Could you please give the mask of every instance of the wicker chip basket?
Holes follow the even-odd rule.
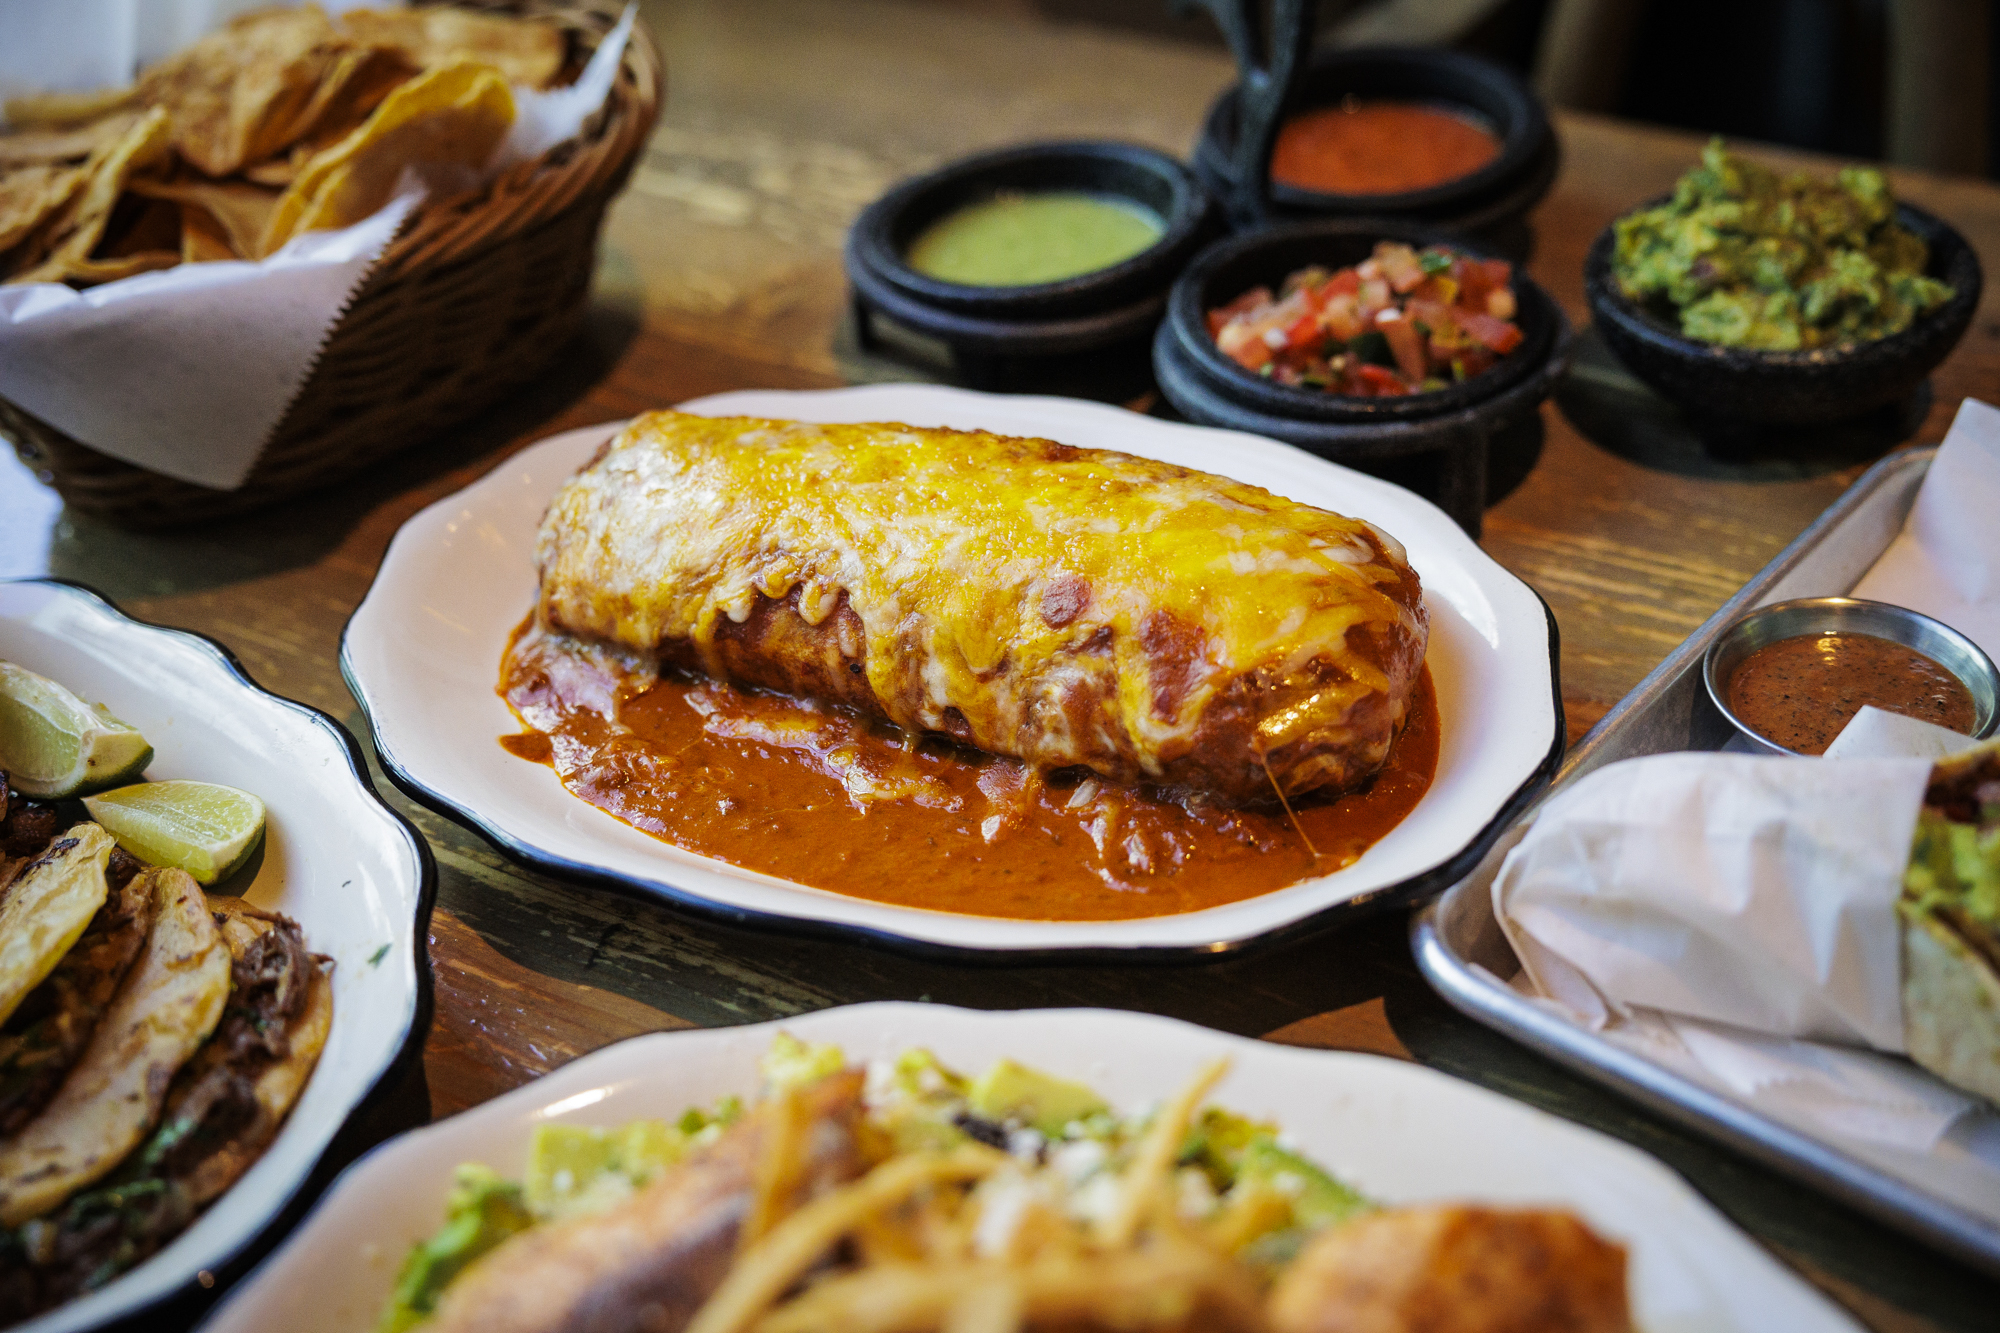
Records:
[[[346,478],[489,404],[543,367],[579,328],[585,310],[604,210],[623,185],[657,118],[662,84],[660,55],[642,23],[635,25],[607,104],[578,137],[509,170],[475,193],[426,203],[387,249],[330,334],[318,360],[241,488],[226,492],[168,478],[99,453],[0,398],[0,432],[11,437],[23,462],[57,490],[69,507],[133,527],[159,528],[249,510]],[[573,33],[571,49],[585,57],[615,24],[617,14],[527,0],[478,7],[554,18]]]

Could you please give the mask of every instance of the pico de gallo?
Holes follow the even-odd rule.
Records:
[[[1444,247],[1415,248],[1387,241],[1378,243],[1368,261],[1334,271],[1316,265],[1287,276],[1278,296],[1262,285],[1207,314],[1208,327],[1221,351],[1247,369],[1283,384],[1341,395],[1369,397],[1402,395],[1444,388],[1487,370],[1522,342],[1509,262],[1478,259]]]

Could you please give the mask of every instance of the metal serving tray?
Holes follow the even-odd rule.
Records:
[[[1978,1111],[1963,1118],[1928,1155],[1817,1134],[1775,1120],[1716,1088],[1672,1072],[1530,1001],[1507,985],[1520,967],[1492,912],[1491,881],[1533,814],[1532,808],[1508,830],[1471,873],[1416,917],[1411,930],[1418,964],[1431,983],[1457,1009],[1589,1077],[1995,1275],[2000,1275],[2000,1116]],[[1573,749],[1542,800],[1604,764],[1645,754],[1722,748],[1734,731],[1708,698],[1702,682],[1702,656],[1723,627],[1747,609],[1791,598],[1848,594],[1900,531],[1937,450],[1901,452],[1878,463],[1639,684]]]

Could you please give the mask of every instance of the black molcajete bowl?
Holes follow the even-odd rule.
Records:
[[[960,374],[980,387],[1024,387],[1084,355],[1135,352],[1143,366],[1143,348],[1163,314],[1169,287],[1194,253],[1221,230],[1210,198],[1179,161],[1150,148],[1116,142],[1072,142],[1031,145],[975,156],[902,183],[864,210],[849,233],[845,256],[860,340],[870,351],[882,346],[872,321],[879,316],[946,345]],[[1124,262],[1059,281],[1019,286],[978,286],[945,281],[917,272],[904,259],[909,247],[926,228],[954,211],[1007,192],[1078,191],[1130,200],[1158,214],[1166,228],[1156,243]]]
[[[1790,352],[1760,351],[1716,346],[1682,336],[1669,312],[1652,311],[1624,296],[1612,272],[1615,229],[1607,228],[1594,242],[1585,264],[1585,292],[1600,336],[1633,374],[1680,407],[1695,422],[1792,426],[1844,421],[1907,398],[1951,351],[1968,327],[1981,295],[1982,272],[1975,252],[1959,233],[1933,215],[1904,203],[1896,218],[1930,246],[1929,273],[1954,287],[1954,298],[1895,335],[1870,342]],[[1667,201],[1664,196],[1641,206],[1651,208]]]
[[[1262,216],[1275,221],[1364,216],[1419,220],[1463,232],[1498,234],[1520,219],[1547,193],[1560,164],[1560,150],[1543,107],[1520,79],[1500,66],[1464,53],[1432,48],[1374,47],[1323,52],[1314,57],[1301,77],[1288,114],[1339,103],[1349,97],[1423,102],[1464,110],[1486,123],[1502,139],[1500,156],[1479,170],[1425,189],[1397,194],[1341,194],[1312,191],[1270,180]],[[1239,163],[1240,87],[1223,92],[1209,112],[1193,158],[1196,176],[1221,199],[1238,199],[1245,188],[1243,164]],[[1232,207],[1232,223],[1241,226],[1256,222]]]
[[[1222,353],[1207,327],[1206,314],[1259,284],[1276,290],[1288,274],[1313,263],[1334,269],[1364,261],[1381,239],[1417,245],[1446,244],[1482,259],[1494,256],[1449,232],[1390,219],[1349,219],[1268,229],[1220,241],[1201,253],[1175,286],[1153,348],[1154,376],[1169,402],[1190,420],[1281,439],[1329,460],[1409,484],[1408,459],[1429,457],[1425,490],[1469,532],[1477,537],[1486,499],[1488,449],[1497,434],[1533,416],[1567,365],[1571,335],[1568,321],[1551,297],[1517,270],[1513,279],[1523,343],[1489,370],[1462,383],[1431,392],[1380,398],[1349,397],[1278,384],[1252,373]]]

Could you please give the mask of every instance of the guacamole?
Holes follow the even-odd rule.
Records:
[[[1614,274],[1626,296],[1658,309],[1677,311],[1681,333],[1698,341],[1748,349],[1786,351],[1871,341],[1901,332],[1920,314],[1951,300],[1953,288],[1923,274],[1929,255],[1924,241],[1892,220],[1896,204],[1880,171],[1863,167],[1844,167],[1830,183],[1801,172],[1786,176],[1731,155],[1718,137],[1705,146],[1700,164],[1680,179],[1671,202],[1625,216],[1615,224]]]

